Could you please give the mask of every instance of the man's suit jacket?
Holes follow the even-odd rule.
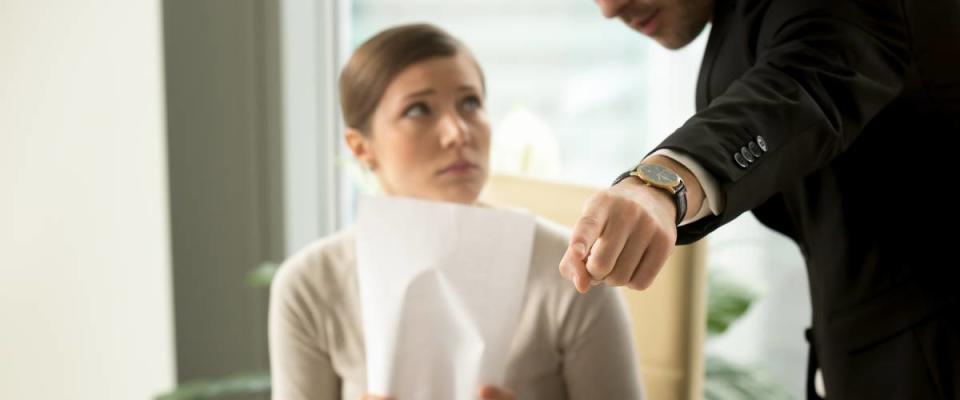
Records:
[[[821,367],[829,399],[899,399],[960,398],[960,308],[958,304],[958,259],[956,182],[960,181],[955,164],[960,121],[960,0],[716,0],[713,24],[698,81],[696,115],[658,146],[689,154],[717,179],[726,203],[722,213],[679,228],[678,244],[693,242],[745,211],[752,211],[761,222],[795,240],[807,262],[813,309],[812,329],[808,333],[812,365]]]

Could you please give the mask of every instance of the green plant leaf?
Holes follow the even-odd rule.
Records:
[[[269,372],[257,372],[233,375],[224,378],[209,380],[203,380],[188,382],[180,385],[173,391],[157,396],[154,400],[200,400],[221,398],[231,396],[268,393],[271,387]]]
[[[707,330],[710,336],[721,334],[727,330],[731,324],[744,315],[757,296],[746,287],[725,276],[714,273],[708,274]]]
[[[264,261],[256,268],[247,274],[246,281],[249,286],[255,288],[265,288],[269,287],[275,274],[279,267],[279,264],[269,261]]]
[[[742,366],[715,355],[708,354],[705,361],[706,378],[704,388],[704,400],[786,400],[793,399],[791,395],[779,385],[768,378],[766,374],[758,368]]]

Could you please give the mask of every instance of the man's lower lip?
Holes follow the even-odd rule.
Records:
[[[651,36],[655,33],[658,26],[658,19],[660,10],[656,11],[650,16],[642,23],[638,23],[636,27],[637,30],[646,35]]]

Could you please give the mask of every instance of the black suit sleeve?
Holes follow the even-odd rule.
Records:
[[[819,6],[812,1],[782,1],[772,5],[761,22],[756,47],[756,61],[750,69],[658,146],[689,154],[716,178],[726,203],[722,212],[683,227],[678,231],[678,244],[693,242],[742,213],[756,207],[781,190],[783,182],[794,182],[829,163],[854,141],[868,122],[900,93],[909,60],[908,39],[900,9],[880,7],[876,1],[867,9],[860,3],[840,1],[825,2]],[[733,155],[759,136],[765,138],[767,151],[746,168],[738,166]],[[724,58],[721,52],[717,59],[719,69]]]

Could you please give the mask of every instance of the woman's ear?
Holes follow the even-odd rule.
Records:
[[[344,136],[346,144],[356,159],[360,161],[365,167],[372,171],[376,169],[376,158],[371,145],[370,139],[363,135],[359,130],[352,128],[347,128]]]

